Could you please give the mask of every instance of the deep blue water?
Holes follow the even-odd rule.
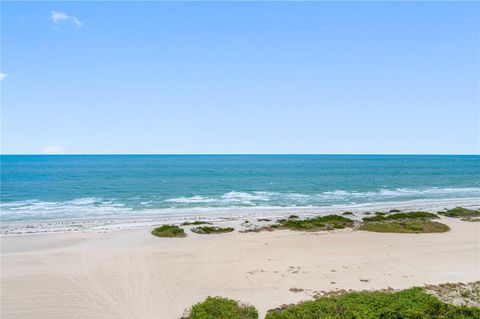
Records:
[[[2,155],[1,160],[1,210],[3,221],[10,221],[70,217],[144,213],[174,208],[178,209],[216,207],[254,207],[326,206],[339,204],[368,203],[422,199],[435,199],[480,197],[480,156],[312,155],[130,155],[32,156]]]

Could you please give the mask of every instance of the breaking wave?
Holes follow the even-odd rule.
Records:
[[[338,190],[309,194],[258,191],[248,192],[231,191],[217,196],[196,195],[166,198],[159,195],[148,197],[135,197],[122,200],[118,199],[108,199],[93,197],[80,198],[66,201],[53,201],[29,200],[0,203],[0,215],[3,222],[10,222],[39,220],[86,218],[109,218],[128,217],[161,213],[168,210],[170,214],[186,209],[233,208],[264,207],[306,207],[327,206],[370,203],[395,202],[428,199],[480,198],[480,188],[441,188],[433,187],[418,189],[408,188],[386,189],[365,192]]]

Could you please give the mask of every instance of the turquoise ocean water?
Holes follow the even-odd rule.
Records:
[[[33,156],[2,155],[1,160],[1,216],[3,222],[44,221],[55,219],[109,217],[160,214],[164,211],[183,212],[193,209],[231,208],[308,207],[405,201],[425,199],[480,198],[480,156],[402,156],[366,155],[178,155]]]

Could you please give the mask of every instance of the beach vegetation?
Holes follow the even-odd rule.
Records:
[[[448,226],[444,224],[425,219],[412,219],[408,220],[392,221],[369,222],[365,222],[358,228],[361,230],[374,232],[389,233],[437,233],[446,232],[450,230]]]
[[[186,236],[184,229],[180,228],[179,226],[173,225],[162,225],[162,226],[155,228],[151,231],[152,235],[159,237],[160,237],[181,238]]]
[[[342,214],[343,215],[354,215],[353,212],[347,211]]]
[[[226,233],[234,231],[234,228],[230,227],[225,227],[205,226],[200,226],[198,227],[192,228],[191,231],[198,234],[215,234]]]
[[[325,216],[319,216],[310,218],[300,219],[294,218],[296,219],[278,219],[276,223],[260,227],[256,227],[242,232],[249,232],[272,231],[281,229],[285,229],[301,231],[322,231],[327,230],[342,229],[348,227],[353,227],[354,221],[346,217],[337,215],[329,215]]]
[[[454,207],[456,208],[445,210],[447,211],[438,212],[438,214],[449,217],[459,218],[474,217],[480,217],[480,209],[474,210],[461,207]]]
[[[207,297],[206,300],[196,304],[186,311],[186,312],[182,319],[258,319],[258,313],[254,306],[241,303],[238,301],[226,298],[218,297]]]
[[[398,209],[392,209],[388,211],[390,212],[388,213],[398,213],[402,211]]]
[[[192,222],[185,222],[180,225],[184,226],[195,225],[200,225],[211,224],[210,222],[202,221],[194,221]]]
[[[353,220],[342,216],[336,215],[329,215],[325,216],[320,216],[309,218],[301,219],[297,219],[279,220],[277,226],[279,228],[294,230],[314,231],[323,230],[340,229],[353,226]]]
[[[434,219],[439,218],[437,215],[432,213],[420,211],[417,211],[413,212],[399,213],[387,214],[379,212],[375,213],[375,216],[362,218],[364,222],[375,222],[389,220],[396,220],[419,219]]]
[[[290,219],[297,219],[300,217],[297,215],[291,215],[287,218]]]
[[[294,305],[288,305],[275,309],[269,310],[265,319],[311,319],[318,318],[341,319],[349,319],[353,318],[362,319],[378,318],[399,319],[455,319],[480,318],[480,308],[448,304],[427,293],[420,288],[412,288],[406,290],[395,292],[370,292],[366,291],[362,292],[348,292],[340,295],[320,297],[314,300],[302,302]]]

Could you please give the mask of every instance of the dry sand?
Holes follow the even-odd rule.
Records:
[[[179,239],[156,238],[150,235],[148,229],[121,230],[108,233],[75,233],[2,237],[1,270],[1,318],[179,318],[187,307],[211,295],[225,296],[248,302],[256,306],[262,318],[267,309],[309,298],[315,291],[341,289],[405,288],[409,286],[447,282],[466,282],[480,280],[480,223],[472,223],[446,218],[442,218],[451,228],[451,232],[439,234],[385,234],[346,230],[331,232],[311,233],[283,231],[241,234],[197,235],[189,232],[187,238]],[[302,288],[302,292],[291,292],[290,288]]]

